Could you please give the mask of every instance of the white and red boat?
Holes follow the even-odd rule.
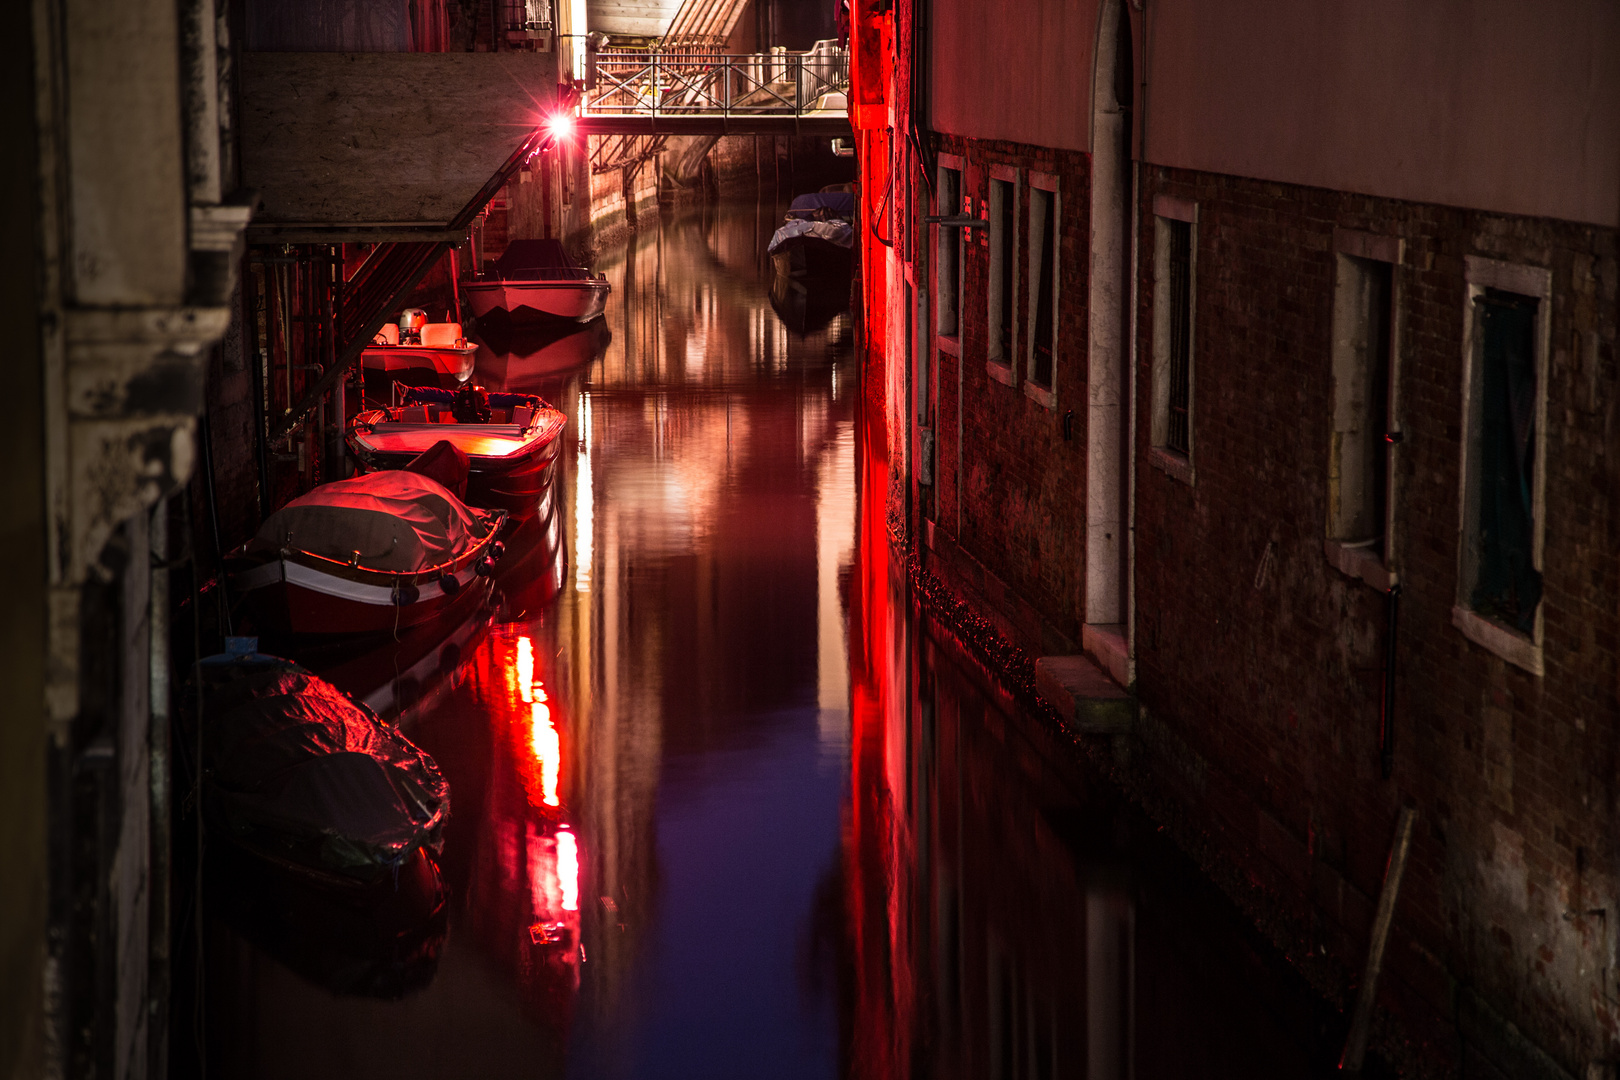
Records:
[[[493,316],[519,324],[588,322],[602,316],[611,287],[607,279],[571,261],[558,240],[513,240],[495,263],[491,272],[461,286],[474,313],[481,321]]]
[[[357,413],[345,436],[350,450],[367,470],[398,469],[445,441],[466,457],[466,501],[474,505],[501,509],[520,517],[534,514],[551,487],[566,416],[535,394],[487,393],[481,387],[468,385],[453,393],[425,387],[400,388],[399,405]]]
[[[420,624],[436,617],[467,589],[484,588],[503,549],[496,537],[507,516],[503,510],[471,509],[438,481],[412,472],[395,470],[367,474],[319,486],[269,516],[253,538],[226,558],[231,590],[256,616],[261,632],[307,634],[357,634],[386,632]]]
[[[467,381],[473,373],[477,346],[465,338],[461,324],[454,322],[431,323],[421,309],[406,309],[398,322],[385,324],[372,343],[361,352],[361,363],[368,396],[386,400],[392,382],[401,382],[407,385],[436,386],[452,389]]]

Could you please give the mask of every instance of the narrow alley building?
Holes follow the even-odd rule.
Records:
[[[867,373],[907,479],[891,492],[891,521],[924,577],[981,620],[987,657],[1007,656],[1079,730],[1115,730],[1119,689],[1136,699],[1126,772],[1327,995],[1349,1004],[1359,983],[1400,809],[1414,807],[1418,822],[1378,986],[1386,1050],[1407,1069],[1498,1069],[1504,1075],[1607,1075],[1616,1052],[1614,774],[1616,719],[1613,409],[1620,173],[1620,81],[1606,57],[1620,26],[1603,5],[1474,4],[1466,13],[1384,8],[1311,13],[1286,4],[1038,3],[1003,12],[966,0],[857,7],[856,95],[886,104],[865,123],[866,278],[890,292],[869,310]]]

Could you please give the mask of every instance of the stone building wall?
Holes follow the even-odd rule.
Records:
[[[1137,688],[1145,713],[1185,751],[1162,770],[1235,860],[1309,936],[1309,945],[1359,970],[1399,806],[1416,804],[1420,823],[1396,918],[1380,1000],[1423,1032],[1464,1025],[1467,1001],[1506,1017],[1573,1071],[1615,1055],[1620,992],[1615,971],[1615,819],[1617,567],[1617,468],[1608,452],[1615,423],[1616,231],[1608,229],[1150,166],[1142,183],[1136,470]],[[1470,256],[1551,269],[1553,297],[1546,385],[1543,642],[1545,675],[1537,676],[1469,639],[1456,625],[1466,266]],[[1329,510],[1335,229],[1399,238],[1405,248],[1395,269],[1397,396],[1391,563],[1399,582],[1393,778],[1382,779],[1378,747],[1388,594],[1336,567],[1324,546]],[[1197,204],[1192,479],[1158,466],[1151,447],[1155,285],[1152,240],[1156,199]],[[1457,1045],[1431,1045],[1426,1052],[1450,1060]]]
[[[962,230],[960,333],[955,342],[937,337],[932,385],[935,441],[934,484],[918,496],[922,516],[933,522],[936,551],[957,555],[955,569],[969,586],[1015,625],[1014,637],[1034,642],[1060,634],[1075,652],[1084,613],[1088,266],[1090,214],[1089,155],[1002,142],[941,137],[941,163],[962,162],[962,189],[974,216],[986,217],[992,166],[1017,170],[1015,365],[992,365],[989,360],[990,251],[988,229]],[[1024,354],[1030,323],[1029,208],[1031,171],[1057,176],[1059,185],[1057,342],[1052,405],[1031,396]]]

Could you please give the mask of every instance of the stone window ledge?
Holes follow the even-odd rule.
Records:
[[[1032,382],[1026,381],[1023,387],[1023,391],[1027,397],[1049,410],[1055,410],[1056,402],[1055,392],[1037,385]]]
[[[1015,374],[1011,366],[995,360],[986,360],[986,368],[989,376],[994,380],[1010,387],[1016,384]]]
[[[1196,480],[1196,472],[1191,462],[1182,455],[1161,447],[1151,447],[1149,451],[1149,463],[1172,478],[1193,487]]]
[[[1369,546],[1348,544],[1327,538],[1324,542],[1324,551],[1328,561],[1339,571],[1348,577],[1360,580],[1374,588],[1387,593],[1398,581],[1397,574],[1386,567]]]
[[[955,356],[960,357],[961,353],[961,347],[960,338],[956,336],[936,335],[936,344],[939,351]]]
[[[1452,608],[1452,622],[1468,639],[1513,664],[1539,677],[1544,674],[1543,653],[1542,646],[1530,638],[1484,617],[1460,604]]]

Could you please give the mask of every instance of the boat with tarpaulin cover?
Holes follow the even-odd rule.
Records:
[[[809,288],[806,279],[847,277],[851,273],[854,232],[855,201],[852,192],[835,190],[804,194],[794,198],[782,224],[773,235],[768,248],[776,280]]]
[[[388,470],[321,485],[270,515],[254,537],[228,555],[226,564],[232,595],[246,605],[264,633],[349,634],[393,632],[434,619],[468,588],[484,588],[504,548],[496,538],[507,517],[505,510],[470,508],[439,480],[407,470]]]

